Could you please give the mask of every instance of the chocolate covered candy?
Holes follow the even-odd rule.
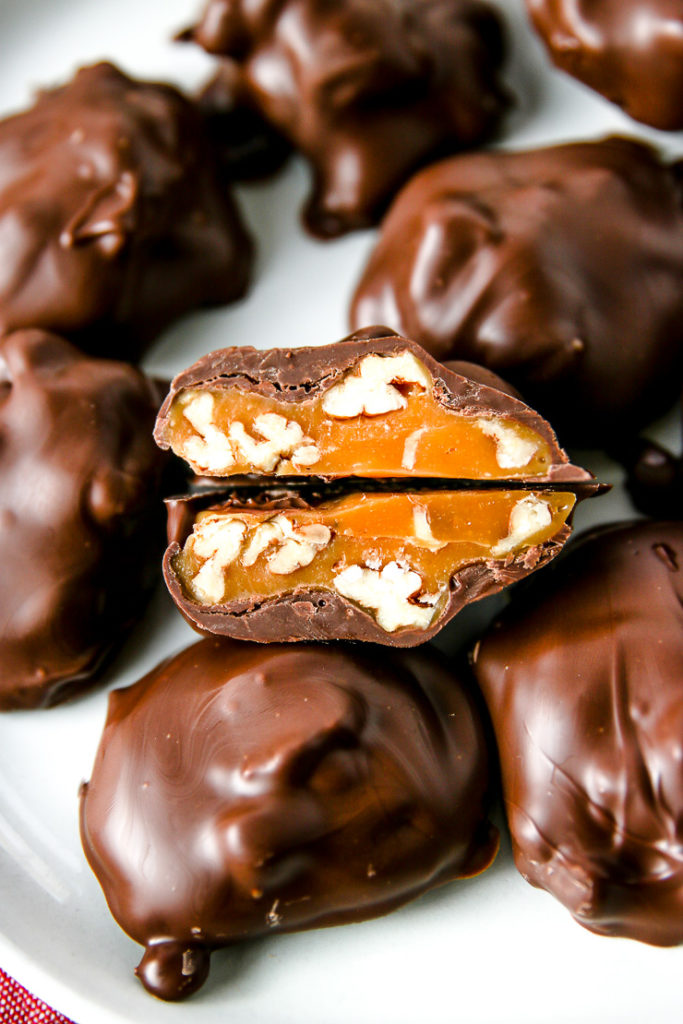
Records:
[[[205,119],[208,133],[218,154],[221,167],[228,180],[246,180],[263,178],[275,173],[286,161],[291,151],[291,145],[261,115],[246,92],[239,70],[232,61],[224,61],[216,73],[201,91],[198,100],[199,108]]]
[[[316,235],[329,238],[376,222],[390,198],[413,171],[437,155],[478,144],[491,135],[508,103],[497,79],[503,55],[502,27],[494,9],[480,0],[334,0],[256,0],[209,0],[198,26],[184,34],[212,53],[232,58],[240,70],[245,90],[261,113],[311,161],[314,177],[313,193],[304,210],[305,226]]]
[[[626,470],[625,486],[636,509],[645,515],[663,519],[683,519],[683,458],[674,455],[669,450],[658,444],[647,439],[639,438],[625,450],[620,450],[614,454]]]
[[[150,436],[159,402],[155,387],[140,372],[125,364],[86,358],[63,339],[37,331],[16,332],[0,342],[0,702],[0,710],[53,705],[88,685],[137,619],[156,579],[163,526],[160,520],[160,481],[163,459]]]
[[[680,0],[527,0],[528,11],[556,66],[572,75],[623,108],[631,117],[660,129],[678,130],[683,128],[683,5]]]
[[[100,355],[133,358],[163,328],[175,318],[200,305],[230,301],[242,295],[248,282],[253,247],[226,189],[217,179],[215,162],[196,107],[170,86],[133,81],[108,63],[80,70],[72,81],[61,88],[39,94],[34,107],[0,123],[0,334],[31,326],[61,332],[80,347]]]
[[[362,639],[402,646],[416,645],[438,631],[464,604],[495,591],[553,557],[569,534],[568,522],[578,495],[591,488],[589,473],[570,465],[547,423],[518,399],[441,366],[414,343],[376,327],[330,347],[262,350],[231,348],[208,355],[175,379],[155,427],[158,442],[186,459],[197,475],[232,485],[222,498],[216,491],[171,502],[164,571],[169,588],[182,613],[197,629],[260,641],[331,639]]]
[[[679,176],[648,147],[627,139],[611,138],[599,142],[573,144],[520,153],[492,153],[455,157],[424,170],[405,187],[388,213],[378,242],[355,293],[351,316],[353,326],[382,322],[413,337],[439,358],[457,357],[482,363],[511,380],[530,403],[548,417],[563,441],[600,447],[631,433],[667,410],[680,393],[683,376],[683,208]]]
[[[251,936],[364,920],[388,912],[433,886],[482,871],[494,859],[498,834],[488,820],[488,755],[478,710],[469,692],[432,652],[403,652],[335,646],[261,646],[214,639],[199,642],[158,667],[137,685],[111,693],[107,721],[90,782],[81,789],[81,831],[84,849],[116,920],[146,951],[136,972],[148,991],[165,999],[181,999],[200,987],[208,974],[211,951]]]
[[[528,881],[554,894],[586,928],[604,935],[621,935],[662,946],[683,942],[683,780],[680,772],[683,728],[683,523],[637,522],[598,529],[571,546],[565,556],[519,591],[510,609],[482,640],[474,666],[489,706],[499,746],[504,793],[516,865]]]

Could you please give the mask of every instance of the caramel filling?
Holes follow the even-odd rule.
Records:
[[[173,564],[187,597],[204,606],[258,602],[285,596],[299,590],[321,589],[340,594],[373,616],[388,633],[403,628],[427,629],[440,613],[447,600],[452,577],[466,564],[507,560],[552,538],[565,523],[576,501],[575,494],[543,491],[467,491],[375,494],[354,493],[304,509],[257,510],[233,503],[198,513],[193,530]]]
[[[551,463],[550,447],[534,430],[508,417],[467,415],[447,409],[433,395],[433,381],[425,366],[408,351],[391,356],[367,355],[336,384],[307,401],[287,402],[237,388],[189,389],[179,393],[172,406],[166,438],[174,452],[186,460],[198,475],[221,476],[249,473],[288,475],[395,477],[416,476],[471,479],[509,479],[545,476]]]

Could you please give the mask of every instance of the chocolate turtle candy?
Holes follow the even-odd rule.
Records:
[[[683,6],[679,0],[526,0],[529,14],[556,65],[623,108],[632,118],[661,129],[680,130],[683,126]]]
[[[471,693],[434,652],[389,652],[371,647],[254,645],[214,638],[192,645],[129,689],[114,691],[91,780],[81,791],[81,831],[84,849],[117,921],[146,950],[136,974],[150,992],[165,999],[183,999],[205,982],[212,950],[253,936],[363,920],[391,911],[431,887],[485,870],[495,855],[499,836],[488,820],[489,790],[488,751],[478,709]]]
[[[215,489],[172,502],[164,570],[168,586],[183,615],[198,629],[261,642],[321,639],[363,639],[400,646],[416,645],[434,634],[466,603],[496,591],[553,557],[569,534],[568,523],[578,495],[591,489],[589,474],[569,464],[547,423],[515,397],[445,368],[411,342],[378,327],[327,347],[262,351],[237,347],[210,354],[175,379],[157,420],[156,440],[187,460],[198,475],[231,485],[222,497]]]
[[[404,188],[387,214],[379,240],[356,290],[351,313],[352,327],[383,322],[417,340],[439,359],[456,358],[482,363],[511,381],[552,423],[563,442],[599,447],[624,438],[667,411],[680,395],[683,378],[683,199],[680,170],[666,165],[652,148],[620,137],[522,152],[491,152],[454,157],[425,169]]]
[[[33,108],[0,122],[0,333],[33,326],[61,332],[80,347],[99,355],[135,358],[149,341],[176,317],[204,304],[233,301],[245,292],[251,264],[252,245],[229,194],[217,177],[215,160],[203,132],[203,121],[196,107],[171,86],[134,81],[107,63],[81,69],[70,83],[39,95]]]
[[[479,0],[295,0],[209,0],[198,24],[181,37],[195,40],[210,53],[231,58],[242,79],[245,93],[268,121],[311,161],[315,183],[304,213],[305,226],[319,237],[332,237],[376,222],[394,193],[413,171],[438,155],[480,143],[492,134],[509,102],[497,79],[504,52],[502,25],[495,8]]]
[[[291,145],[259,113],[245,88],[238,69],[232,61],[223,61],[215,74],[199,93],[197,103],[205,121],[207,133],[217,153],[221,170],[227,181],[251,180],[268,177],[280,169],[291,154]]]
[[[658,945],[683,943],[683,783],[681,772],[683,726],[683,523],[645,522],[604,527],[579,539],[547,572],[520,588],[510,608],[483,638],[475,658],[475,669],[491,713],[499,748],[505,799],[516,865],[527,880],[555,895],[584,927],[603,935],[621,935]]]
[[[0,342],[0,649],[0,710],[54,705],[89,685],[139,616],[154,583],[159,579],[158,560],[163,540],[163,518],[159,514],[163,457],[150,436],[159,403],[157,388],[135,368],[126,364],[87,358],[62,339],[39,331],[16,332]]]

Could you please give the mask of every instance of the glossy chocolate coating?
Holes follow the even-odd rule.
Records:
[[[527,0],[528,11],[555,64],[624,109],[632,118],[661,129],[678,130],[683,128],[683,3],[679,0]]]
[[[198,100],[199,108],[205,119],[208,133],[217,152],[222,170],[228,181],[258,179],[270,176],[281,168],[291,153],[291,144],[263,118],[246,92],[239,70],[232,61],[223,61],[216,73],[201,91]]]
[[[81,832],[85,852],[118,923],[147,949],[137,972],[146,989],[163,999],[180,999],[196,990],[206,978],[210,951],[251,936],[362,920],[383,914],[433,886],[482,871],[494,859],[498,833],[488,821],[488,753],[477,708],[469,692],[435,654],[426,650],[408,654],[339,646],[265,647],[215,639],[199,642],[157,668],[135,686],[114,692],[91,781],[82,789]]]
[[[441,154],[481,143],[493,133],[509,101],[497,81],[504,49],[500,22],[495,10],[481,0],[295,0],[209,0],[199,24],[184,35],[214,54],[231,57],[240,67],[245,89],[263,115],[311,161],[314,177],[313,192],[304,209],[304,224],[315,236],[330,237],[375,223],[394,193],[415,169]]]
[[[671,406],[680,393],[683,371],[683,215],[680,181],[649,147],[626,139],[612,138],[598,142],[573,144],[527,152],[478,154],[456,157],[422,171],[401,191],[384,222],[381,235],[356,291],[350,316],[353,326],[382,322],[414,338],[439,358],[460,358],[482,363],[511,381],[531,404],[550,420],[563,442],[602,447],[611,438],[631,434]]]
[[[620,461],[626,470],[625,486],[636,509],[645,515],[663,519],[683,519],[683,459],[675,456],[663,446],[646,439],[638,439],[626,450],[615,453],[615,457]]]
[[[203,134],[203,121],[195,106],[170,86],[135,82],[107,63],[80,70],[67,86],[40,94],[32,108],[0,123],[0,333],[33,326],[61,332],[80,347],[100,355],[135,358],[143,346],[175,318],[202,304],[232,301],[244,293],[249,274],[253,247],[226,189],[218,180],[212,151]]]
[[[0,709],[43,707],[58,703],[90,684],[105,660],[138,618],[153,584],[159,579],[158,562],[163,535],[160,520],[160,482],[163,460],[150,435],[159,401],[156,389],[137,369],[122,363],[87,358],[62,339],[39,331],[15,332],[0,343]]]
[[[662,946],[683,942],[683,778],[680,765],[683,730],[683,523],[642,522],[600,528],[573,545],[562,559],[529,585],[482,640],[474,667],[490,708],[499,748],[505,799],[516,865],[527,880],[555,895],[584,927],[603,935],[621,935]]]

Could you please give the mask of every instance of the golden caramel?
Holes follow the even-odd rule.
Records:
[[[246,473],[289,475],[392,477],[420,476],[453,479],[513,479],[545,476],[552,461],[548,443],[528,426],[501,415],[477,416],[449,410],[434,397],[426,368],[410,355],[422,378],[411,382],[399,381],[369,390],[371,410],[398,407],[352,415],[360,400],[342,391],[343,383],[307,401],[288,402],[235,388],[189,389],[177,394],[170,412],[166,437],[174,452],[189,462],[196,474],[222,477]]]
[[[532,546],[543,544],[559,532],[575,505],[575,494],[549,491],[464,490],[366,494],[356,493],[321,503],[317,507],[259,510],[233,503],[198,513],[192,533],[173,563],[187,597],[205,606],[276,598],[298,590],[315,588],[336,592],[371,612],[386,631],[407,627],[427,628],[447,600],[452,576],[467,564],[497,560],[503,562]]]

